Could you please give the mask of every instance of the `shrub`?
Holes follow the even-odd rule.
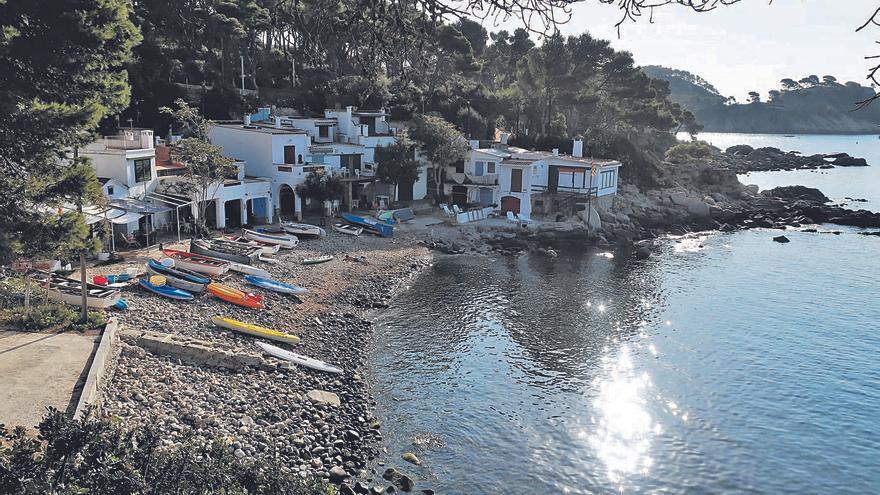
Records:
[[[669,148],[666,152],[665,157],[667,161],[677,164],[699,161],[705,161],[713,155],[714,147],[704,141],[695,141],[675,145]]]
[[[17,329],[27,331],[38,331],[56,328],[63,330],[85,331],[100,327],[106,324],[106,317],[104,313],[97,311],[89,311],[87,321],[83,323],[77,323],[79,312],[76,307],[60,304],[48,304],[23,308],[19,308],[9,311],[8,322]]]
[[[105,419],[72,420],[57,410],[50,408],[39,426],[39,438],[30,438],[22,426],[10,431],[0,424],[0,494],[46,493],[65,494],[87,493],[96,494],[164,494],[169,493],[210,494],[279,493],[298,495],[327,495],[327,486],[316,480],[304,480],[294,473],[283,474],[280,464],[265,462],[242,462],[236,459],[225,444],[218,441],[202,448],[188,442],[176,449],[163,448],[159,431],[152,421],[138,429],[124,429]]]

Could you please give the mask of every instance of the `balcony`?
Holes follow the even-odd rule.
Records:
[[[486,174],[481,176],[465,173],[464,178],[463,184],[469,184],[485,186],[496,186],[499,182],[499,178],[498,174]]]

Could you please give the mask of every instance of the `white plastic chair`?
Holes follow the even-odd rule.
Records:
[[[516,218],[524,225],[529,225],[535,222],[531,219],[523,215],[516,214]]]
[[[445,216],[450,217],[454,216],[453,215],[453,214],[449,209],[449,207],[445,204],[441,204],[440,207]]]
[[[519,224],[520,223],[517,219],[512,211],[507,211],[506,213],[506,217],[509,223]]]
[[[456,215],[462,213],[460,207],[456,204],[453,205],[453,210]]]

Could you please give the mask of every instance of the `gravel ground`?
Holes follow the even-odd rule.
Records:
[[[212,316],[221,315],[298,335],[303,339],[296,345],[272,343],[344,368],[343,375],[332,375],[294,366],[269,358],[278,368],[269,372],[250,369],[241,372],[186,364],[122,343],[115,374],[105,390],[102,413],[136,424],[147,421],[156,422],[166,434],[165,443],[171,446],[190,436],[197,444],[223,438],[238,458],[274,458],[304,476],[313,473],[338,482],[345,475],[371,477],[362,470],[377,451],[382,433],[371,412],[375,404],[358,372],[365,360],[364,349],[373,327],[367,318],[369,309],[384,307],[397,289],[430,263],[430,253],[416,243],[416,236],[400,231],[393,240],[366,236],[355,238],[331,232],[327,238],[302,241],[296,249],[279,251],[277,264],[261,263],[276,279],[307,287],[310,292],[298,298],[249,287],[239,274],[228,275],[221,283],[264,294],[265,310],[254,310],[238,307],[205,294],[190,302],[171,301],[148,292],[133,284],[122,291],[130,309],[117,315],[125,328],[180,334],[205,340],[225,349],[259,351],[255,338],[215,327],[210,321]],[[314,389],[336,393],[342,403],[338,407],[315,402],[305,395]],[[328,263],[309,266],[300,264],[303,259],[330,253],[336,258]],[[120,272],[127,265],[119,264],[90,269],[90,275]],[[367,262],[345,260],[346,256],[363,257]]]

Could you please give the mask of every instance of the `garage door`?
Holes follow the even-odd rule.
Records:
[[[505,212],[510,211],[516,214],[520,214],[520,199],[516,197],[510,196],[505,196],[501,198],[501,209],[502,213],[507,213]]]

